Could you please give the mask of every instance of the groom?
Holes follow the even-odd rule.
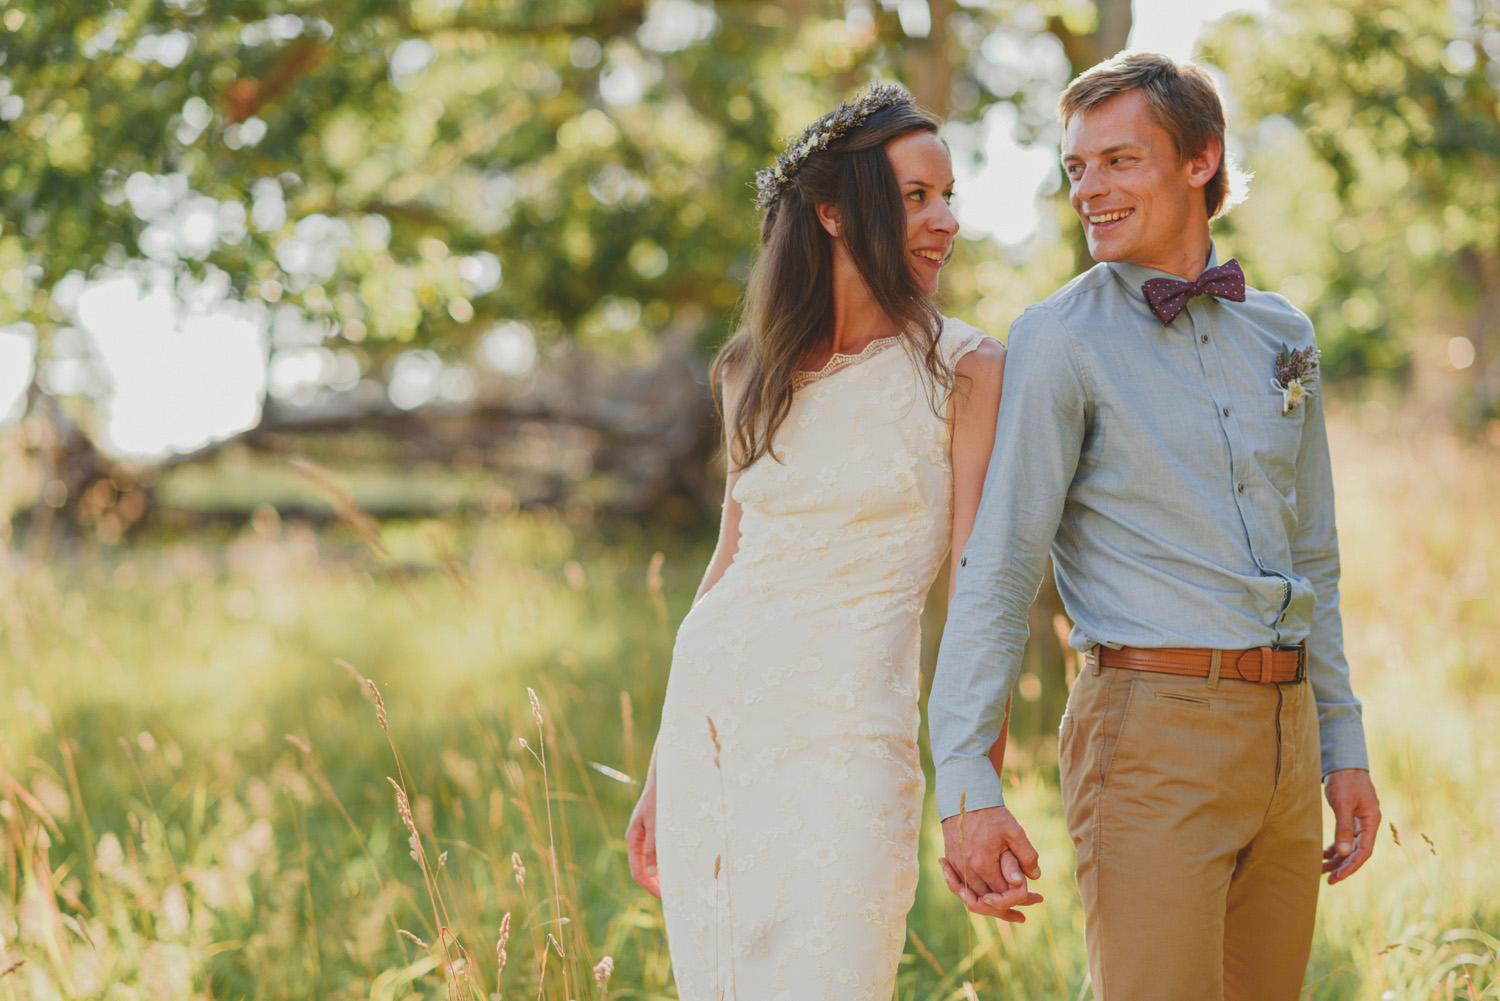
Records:
[[[1003,916],[1025,874],[1038,879],[1037,854],[1003,802],[1000,783],[986,755],[998,735],[1027,634],[1027,614],[1050,548],[1063,601],[1075,623],[1070,644],[1089,655],[1072,691],[1060,731],[1061,782],[1068,828],[1075,846],[1093,988],[1099,1001],[1276,1001],[1298,997],[1310,949],[1320,868],[1333,884],[1353,874],[1370,855],[1381,817],[1367,764],[1360,705],[1350,688],[1339,613],[1339,562],[1329,458],[1312,325],[1280,296],[1248,288],[1236,261],[1218,261],[1208,224],[1230,204],[1223,111],[1204,72],[1157,55],[1129,53],[1075,79],[1059,101],[1071,198],[1097,265],[1024,313],[1013,325],[994,450],[973,534],[964,550],[929,705],[950,886],[973,911]],[[1320,778],[1336,819],[1334,843],[1320,853]]]

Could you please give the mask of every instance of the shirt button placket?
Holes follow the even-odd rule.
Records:
[[[1205,331],[1199,332],[1198,341],[1200,345],[1207,345],[1210,339],[1209,334]],[[1230,415],[1230,408],[1226,405],[1220,407],[1222,417],[1227,419]],[[1195,317],[1195,323],[1207,323],[1207,317],[1200,319]],[[1207,367],[1206,361],[1204,366]],[[1200,354],[1202,353],[1200,346]]]

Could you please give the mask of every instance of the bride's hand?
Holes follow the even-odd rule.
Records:
[[[660,898],[660,886],[657,870],[656,841],[656,785],[654,755],[643,791],[632,814],[626,833],[627,852],[631,873],[636,882],[654,896]]]
[[[1040,893],[1029,890],[1024,876],[1019,877],[1021,882],[998,893],[992,892],[980,898],[961,880],[948,859],[940,858],[939,862],[949,890],[962,901],[971,912],[997,917],[1008,922],[1023,923],[1027,920],[1020,908],[1042,902],[1044,898]],[[1019,873],[1019,866],[1011,852],[1007,850],[1001,856],[1002,866],[1013,867]]]
[[[949,888],[971,912],[992,916],[1013,922],[1024,922],[1025,917],[1017,908],[1041,902],[1044,897],[1028,889],[1027,878],[1040,878],[1039,858],[1020,825],[1004,806],[969,812],[964,819],[968,837],[960,837],[958,815],[943,821],[946,857],[940,860],[945,880]]]

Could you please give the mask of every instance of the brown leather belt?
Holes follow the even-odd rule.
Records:
[[[1306,676],[1306,646],[1302,644],[1294,647],[1264,647],[1240,650],[1221,650],[1186,648],[1146,648],[1096,646],[1089,655],[1099,666],[1195,677],[1211,677],[1214,653],[1221,655],[1219,677],[1265,684],[1302,682]]]

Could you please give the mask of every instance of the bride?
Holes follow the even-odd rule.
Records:
[[[682,1001],[890,1001],[916,884],[923,781],[918,752],[919,616],[926,594],[947,551],[960,552],[971,531],[992,446],[1005,349],[973,327],[941,316],[931,301],[959,227],[949,207],[954,181],[937,122],[897,86],[873,86],[818,120],[757,178],[763,248],[749,280],[743,322],[714,362],[713,379],[725,418],[729,470],[718,546],[677,639],[652,766],[627,834],[632,874],[662,900],[677,987]],[[1037,901],[1010,862],[1016,885],[985,900],[1016,921],[1014,906]]]

